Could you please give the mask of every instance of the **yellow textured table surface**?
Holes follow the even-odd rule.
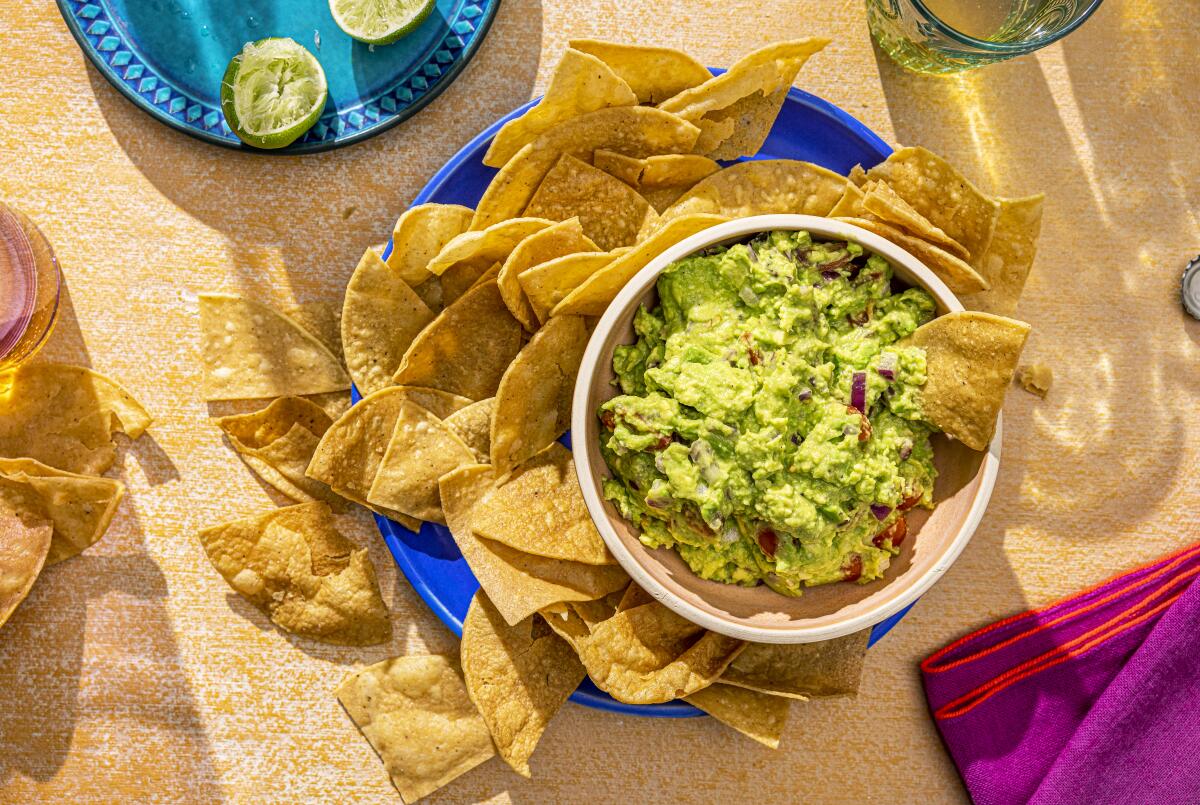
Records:
[[[955,801],[966,796],[923,705],[916,661],[966,630],[1093,583],[1200,537],[1200,324],[1183,315],[1177,294],[1180,269],[1200,248],[1200,150],[1194,4],[1155,0],[1106,3],[1079,32],[1040,54],[952,79],[923,78],[901,71],[872,49],[860,0],[507,0],[479,55],[453,86],[416,118],[366,143],[319,156],[285,160],[228,152],[166,129],[129,104],[86,63],[50,0],[0,0],[0,196],[34,217],[58,251],[70,292],[48,356],[91,366],[122,381],[156,415],[150,438],[124,446],[117,470],[131,491],[104,542],[47,572],[0,635],[0,797],[1,801],[398,801],[383,768],[330,692],[350,669],[407,650],[445,651],[454,640],[406,584],[366,515],[344,518],[346,535],[369,546],[397,627],[392,644],[363,650],[331,647],[284,635],[230,589],[209,564],[196,539],[198,528],[273,506],[270,496],[221,440],[200,393],[196,292],[239,291],[282,305],[337,298],[365,245],[380,241],[432,172],[480,129],[539,91],[568,37],[591,36],[680,46],[716,66],[771,40],[819,34],[835,41],[802,72],[800,85],[842,106],[892,143],[928,145],[1000,194],[1047,193],[1039,255],[1019,314],[1035,326],[1025,355],[1054,367],[1056,384],[1044,402],[1015,389],[1008,398],[1001,473],[991,507],[959,562],[869,656],[859,698],[796,705],[780,751],[772,752],[707,719],[668,721],[618,716],[567,704],[544,736],[528,782],[493,760],[430,798],[439,802]]]

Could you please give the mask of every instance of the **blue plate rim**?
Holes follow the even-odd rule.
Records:
[[[453,83],[472,60],[489,34],[502,0],[487,0],[487,6],[471,41],[463,50],[462,55],[432,86],[409,106],[368,128],[360,129],[353,134],[329,140],[293,144],[281,149],[262,149],[249,146],[236,139],[229,139],[183,123],[127,86],[116,74],[115,69],[103,59],[92,45],[69,6],[70,0],[56,0],[56,5],[77,45],[91,64],[117,91],[138,108],[160,123],[203,142],[239,152],[278,156],[298,156],[329,151],[359,143],[393,128],[418,113],[437,98]]]
[[[394,560],[409,583],[428,607],[451,632],[461,638],[462,622],[433,592],[402,549],[395,529],[403,527],[375,513],[375,521]],[[617,701],[601,691],[585,678],[584,682],[570,697],[571,702],[602,711],[653,718],[687,718],[705,716],[703,711],[681,700],[652,705],[633,705]],[[458,167],[495,135],[505,123],[525,113],[539,101],[541,97],[536,97],[484,128],[440,167],[416,196],[410,206],[426,203],[440,190]],[[788,94],[788,100],[799,103],[835,119],[869,148],[885,156],[895,150],[876,133],[846,111],[826,100],[806,91],[793,87]],[[868,646],[874,646],[915,606],[915,602],[872,627]],[[393,247],[390,237],[382,255],[386,259]],[[352,389],[352,403],[360,399],[357,389]],[[722,69],[710,68],[714,74],[724,73]]]

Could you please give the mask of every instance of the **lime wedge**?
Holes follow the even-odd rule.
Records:
[[[246,144],[265,149],[282,148],[292,143],[314,125],[324,110],[328,95],[325,74],[320,64],[310,52],[290,38],[268,38],[245,44],[241,52],[232,59],[223,78],[221,90],[221,107],[230,128]]]
[[[329,0],[330,10],[337,25],[352,38],[368,44],[379,45],[391,44],[414,29],[429,16],[436,4],[436,0]]]

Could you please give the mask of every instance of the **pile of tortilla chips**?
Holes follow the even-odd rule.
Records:
[[[1028,327],[993,313],[1010,313],[1030,268],[1040,219],[1040,199],[990,199],[936,156],[906,148],[881,165],[845,176],[796,159],[719,163],[758,153],[802,65],[828,42],[811,39],[773,44],[744,57],[718,78],[677,50],[582,40],[571,41],[540,103],[499,130],[483,161],[498,171],[475,208],[428,203],[406,211],[394,227],[390,252],[367,249],[347,285],[340,322],[340,351],[289,315],[234,296],[201,296],[206,393],[209,399],[278,398],[263,410],[217,420],[249,467],[298,505],[210,529],[201,536],[211,559],[229,583],[287,630],[336,643],[370,642],[387,636],[386,618],[369,563],[332,529],[329,505],[351,500],[419,532],[423,522],[445,524],[481,586],[465,619],[460,658],[410,656],[383,661],[348,677],[336,694],[379,755],[405,801],[412,802],[497,754],[521,775],[530,776],[530,758],[549,720],[586,675],[620,702],[647,704],[683,699],[766,746],[777,747],[792,701],[857,692],[867,633],[809,646],[752,645],[707,631],[677,616],[633,584],[608,552],[583,503],[570,452],[558,442],[569,424],[573,386],[594,321],[638,270],[675,243],[728,219],[775,212],[846,218],[907,248],[979,311],[942,317],[910,336],[929,356],[928,406],[932,422],[976,449],[985,448]],[[332,414],[304,396],[344,390],[353,382],[364,397],[356,406]]]
[[[133,440],[141,436],[152,421],[145,409],[119,384],[84,367],[35,362],[0,374],[0,627],[29,592],[43,568],[78,555],[103,537],[126,490],[122,482],[101,475],[112,467],[117,454],[112,435],[120,430]]]

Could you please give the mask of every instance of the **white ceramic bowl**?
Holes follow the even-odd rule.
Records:
[[[578,477],[589,512],[610,551],[630,576],[656,599],[686,619],[716,632],[751,641],[771,643],[814,642],[851,634],[879,623],[912,603],[946,572],[970,539],[986,508],[998,472],[1001,436],[1000,423],[987,452],[978,453],[940,435],[934,437],[935,464],[940,472],[935,490],[936,511],[914,509],[908,514],[909,536],[883,578],[864,585],[841,583],[808,588],[797,598],[780,595],[763,586],[747,588],[699,579],[672,549],[649,550],[638,540],[638,531],[603,497],[601,483],[610,473],[599,451],[598,406],[618,392],[613,385],[612,357],[615,346],[634,342],[632,319],[641,303],[651,307],[657,302],[656,281],[667,265],[709,246],[741,242],[756,233],[777,230],[807,230],[817,239],[850,240],[887,259],[900,279],[929,291],[937,303],[938,315],[964,309],[944,283],[908,252],[875,234],[843,222],[813,216],[784,214],[744,218],[717,225],[682,241],[655,258],[624,287],[598,322],[583,358],[573,398],[572,443]]]

